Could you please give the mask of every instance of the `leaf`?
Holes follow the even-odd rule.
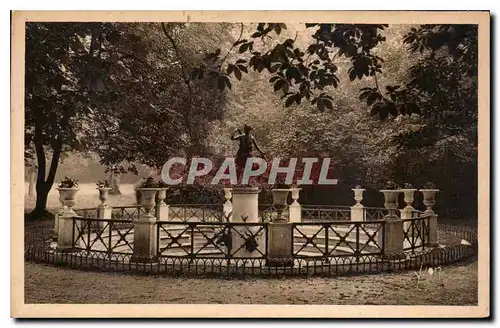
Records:
[[[235,66],[231,64],[229,66],[228,64],[227,71],[227,75],[231,75],[231,74],[233,71]]]
[[[378,94],[374,92],[371,92],[367,99],[367,105],[370,106],[378,99]]]
[[[236,67],[235,66],[234,71],[235,77],[239,80],[241,80],[242,76],[242,74],[240,70]]]
[[[236,64],[242,64],[248,62],[246,60],[242,59],[238,59],[236,62]]]
[[[295,97],[297,96],[295,95],[291,95],[293,96],[288,97],[285,103],[285,107],[290,107],[293,103],[294,102],[296,101]]]
[[[275,24],[274,29],[274,31],[277,32],[275,33],[279,35],[281,32],[282,28],[280,24]]]
[[[356,70],[352,68],[351,69],[349,72],[349,77],[350,81],[354,81],[355,77],[356,79],[357,74]]]
[[[247,66],[241,65],[237,65],[238,68],[242,71],[246,73],[248,73],[248,71],[246,67]]]
[[[274,90],[275,92],[281,89],[286,85],[286,81],[282,79],[281,79],[275,83],[274,86]]]
[[[238,51],[240,52],[238,53],[243,53],[247,51],[249,47],[249,44],[247,43],[245,43],[240,46]]]

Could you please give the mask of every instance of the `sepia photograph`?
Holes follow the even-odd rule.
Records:
[[[246,317],[348,317],[367,309],[362,317],[486,317],[490,315],[489,284],[490,211],[489,12],[288,12],[60,12],[13,12],[12,27],[12,271],[13,317],[131,316],[176,317]],[[62,314],[56,307],[62,305],[74,305]],[[321,312],[319,305],[333,306],[331,311]],[[274,305],[277,311],[267,311],[261,305]],[[285,309],[283,305],[301,305],[295,310]],[[147,310],[135,306],[142,304],[155,305]],[[81,305],[94,305],[99,314]]]

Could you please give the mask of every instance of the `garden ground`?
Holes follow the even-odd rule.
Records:
[[[228,279],[149,276],[115,273],[81,271],[30,263],[25,263],[25,303],[160,303],[271,304],[285,304],[376,305],[477,305],[478,286],[477,269],[477,262],[471,261],[445,267],[431,275],[424,269],[419,282],[415,271],[346,277],[316,278]]]

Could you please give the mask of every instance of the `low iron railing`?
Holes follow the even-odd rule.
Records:
[[[156,221],[157,231],[157,247],[158,257],[168,257],[208,258],[219,257],[227,259],[238,258],[265,258],[267,254],[267,223],[247,223],[213,222],[209,223],[203,222],[182,222]],[[237,244],[233,244],[236,239]]]
[[[228,220],[224,215],[222,205],[218,204],[175,204],[169,206],[169,220],[189,222],[191,221],[212,222],[223,222]]]
[[[102,219],[97,220],[92,218],[73,217],[73,239],[72,249],[80,251],[90,251],[101,252],[111,254],[125,254],[133,252],[133,239],[134,225],[130,225],[126,228],[122,227],[129,222],[128,220]]]
[[[359,257],[363,255],[380,255],[384,253],[384,228],[386,221],[376,221],[370,223],[370,227],[367,227],[365,222],[351,222],[339,221],[337,222],[307,223],[292,223],[293,231],[292,235],[293,255],[298,258],[309,258],[313,257],[322,258],[326,258],[336,256],[350,256]]]

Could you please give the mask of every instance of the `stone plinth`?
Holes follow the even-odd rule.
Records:
[[[385,235],[385,240],[383,240],[384,246],[384,250],[386,254],[399,253],[403,252],[404,239],[403,226],[403,222],[399,219],[387,219],[385,225],[385,230],[383,235]]]
[[[438,216],[439,215],[435,214],[431,216],[430,217],[428,222],[429,226],[429,238],[428,242],[426,246],[428,246],[433,247],[438,246],[438,237],[437,232],[438,220]]]
[[[165,221],[169,220],[169,205],[168,205],[163,202],[161,202],[155,206],[155,217],[158,219],[156,220]]]
[[[148,215],[141,217],[138,221],[134,222],[134,236],[133,255],[130,260],[132,262],[149,262],[155,260],[157,256],[157,238],[156,218]]]
[[[233,222],[242,222],[246,221],[248,223],[255,222],[259,222],[258,209],[258,195],[261,189],[257,187],[233,187],[232,193],[233,217]]]
[[[97,219],[102,220],[111,220],[112,216],[112,208],[106,205],[100,205],[98,206],[96,214]],[[99,226],[100,228],[109,227],[109,223],[107,222],[97,221],[99,222]]]
[[[360,204],[357,204],[351,207],[351,212],[350,217],[351,215],[351,221],[365,221],[365,213],[364,206]]]
[[[286,223],[270,223],[268,227],[268,258],[265,265],[274,266],[293,266],[293,243],[292,245],[293,237],[292,239],[293,228],[292,224]]]
[[[301,222],[301,205],[297,203],[297,204],[291,203],[293,204],[289,205],[288,209],[289,215],[288,213],[289,218],[289,222]]]
[[[72,251],[74,247],[73,238],[73,218],[77,215],[74,211],[70,210],[66,210],[59,215],[58,216],[57,251]],[[77,234],[77,229],[81,224],[79,220],[76,220],[75,223],[76,224],[75,231],[75,239]]]
[[[261,189],[257,187],[233,187],[232,192],[232,205],[233,209],[232,222],[238,223],[242,222],[249,223],[259,223],[258,208],[258,195]],[[244,237],[250,234],[255,234],[262,227],[258,226],[254,226],[236,225],[231,232],[232,246],[233,257],[260,257],[261,255],[257,250],[250,252],[244,245],[245,241]],[[256,239],[260,251],[264,253],[265,249],[265,238],[264,231],[261,231]]]

